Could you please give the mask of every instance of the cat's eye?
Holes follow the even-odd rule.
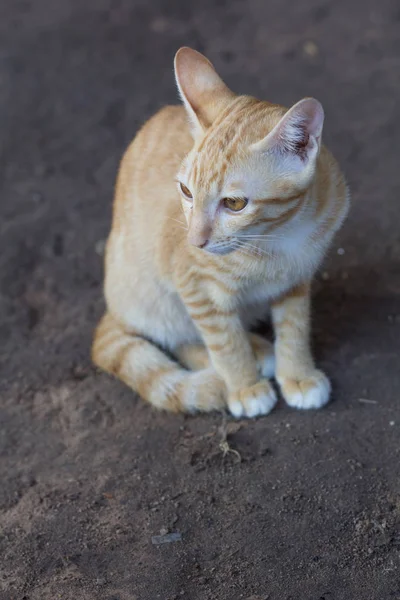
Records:
[[[224,198],[222,201],[224,206],[230,210],[234,212],[238,212],[242,210],[246,207],[248,203],[248,199],[244,198],[237,198],[233,197],[231,198]]]
[[[180,189],[182,193],[187,199],[192,200],[193,198],[193,196],[189,189],[181,182],[180,183]]]

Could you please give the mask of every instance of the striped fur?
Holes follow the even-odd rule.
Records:
[[[112,227],[106,249],[105,293],[107,310],[96,331],[92,352],[94,363],[122,380],[155,407],[175,411],[207,411],[227,406],[233,415],[250,417],[268,413],[277,401],[269,379],[274,373],[286,401],[297,408],[317,408],[328,402],[330,386],[326,376],[315,368],[309,347],[310,327],[310,282],[348,210],[348,194],[345,181],[334,158],[321,143],[323,112],[318,102],[308,98],[289,110],[245,96],[235,96],[225,85],[205,57],[187,48],[177,53],[175,68],[178,86],[185,107],[166,107],[145,124],[126,152],[119,171],[114,202]],[[270,343],[248,331],[271,310],[275,335],[275,354]],[[246,208],[237,213],[224,209],[223,198],[247,198]],[[179,196],[180,182],[191,192],[192,199]]]

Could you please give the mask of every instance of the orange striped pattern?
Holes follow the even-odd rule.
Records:
[[[246,96],[236,96],[227,88],[205,57],[187,48],[177,54],[175,65],[177,82],[185,107],[166,107],[147,122],[137,135],[122,160],[116,186],[112,227],[106,248],[105,267],[105,291],[107,311],[96,330],[92,351],[95,364],[124,382],[155,407],[175,412],[208,411],[227,407],[235,417],[266,415],[276,403],[276,395],[268,379],[274,375],[288,404],[298,408],[321,408],[329,399],[330,385],[325,375],[315,368],[310,348],[310,291],[312,278],[348,210],[348,189],[337,163],[317,137],[307,150],[312,130],[301,140],[295,140],[276,153],[273,146],[281,141],[277,132],[288,121],[286,135],[301,135],[302,120],[296,130],[290,110]],[[270,305],[275,335],[275,346],[249,331],[250,325],[266,314]],[[248,201],[243,211],[229,213],[220,202],[224,198],[244,198]],[[179,196],[176,181],[189,188],[193,203]],[[201,240],[207,235],[205,250],[188,240]],[[306,151],[315,153],[302,167]],[[297,160],[293,173],[289,166]]]

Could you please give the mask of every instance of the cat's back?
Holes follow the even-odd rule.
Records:
[[[140,171],[144,168],[157,170],[158,174],[164,170],[168,171],[171,167],[176,168],[184,156],[190,149],[193,143],[190,133],[184,108],[180,106],[166,106],[149,118],[135,136],[126,153],[129,162],[130,157],[135,161],[135,168]]]
[[[114,196],[112,226],[107,242],[105,257],[105,289],[108,302],[119,287],[118,280],[135,281],[143,277],[145,271],[148,278],[160,270],[158,256],[173,256],[171,251],[164,252],[166,240],[165,231],[167,226],[175,247],[186,232],[180,225],[178,219],[181,205],[176,183],[176,176],[183,158],[189,151],[193,143],[184,109],[178,106],[168,106],[162,109],[147,121],[138,132],[124,154],[119,169]]]
[[[155,200],[160,211],[160,193],[162,198],[176,192],[175,177],[183,158],[189,151],[193,143],[190,133],[184,108],[179,106],[166,106],[150,118],[140,129],[128,147],[121,161],[117,180],[114,204],[114,220],[118,220],[119,212],[126,214],[127,204],[134,204],[136,200],[141,203],[145,200],[148,207]]]

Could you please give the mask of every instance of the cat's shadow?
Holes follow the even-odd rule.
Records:
[[[315,351],[320,360],[329,361],[334,360],[340,348],[349,347],[352,354],[373,352],[379,347],[384,348],[386,344],[385,340],[399,309],[400,279],[400,269],[398,264],[386,263],[382,268],[381,264],[370,266],[366,265],[354,267],[343,272],[335,272],[328,280],[316,282],[313,300],[313,336]]]
[[[400,265],[396,263],[386,263],[383,268],[381,264],[359,266],[348,269],[344,272],[334,271],[325,279],[320,275],[315,282],[313,288],[312,339],[315,356],[318,362],[336,362],[341,348],[354,345],[354,352],[373,352],[377,346],[383,346],[387,328],[398,321],[400,290]],[[272,335],[270,324],[264,323],[256,330],[270,339]]]

